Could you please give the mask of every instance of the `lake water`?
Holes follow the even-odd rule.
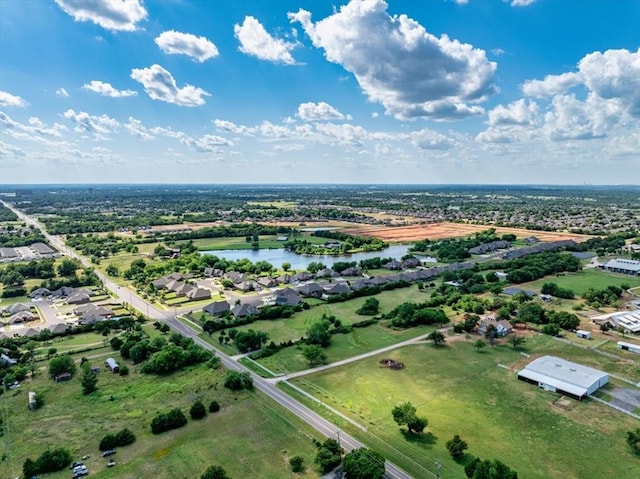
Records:
[[[399,259],[407,253],[409,245],[393,245],[381,251],[356,253],[349,255],[300,255],[284,249],[234,250],[216,250],[202,251],[201,254],[210,254],[222,259],[232,260],[234,261],[245,258],[249,259],[253,262],[262,261],[267,261],[277,268],[281,268],[282,263],[289,262],[292,270],[305,270],[311,262],[320,262],[329,267],[336,262],[347,261],[354,261],[358,262],[364,259],[369,259],[378,257]],[[434,260],[431,258],[423,258],[424,261]]]

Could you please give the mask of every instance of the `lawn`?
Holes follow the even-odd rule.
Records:
[[[624,440],[626,432],[639,426],[636,420],[591,401],[569,401],[566,409],[553,404],[560,397],[515,379],[514,369],[523,367],[529,360],[506,344],[477,354],[471,345],[459,340],[441,348],[427,344],[405,347],[383,355],[406,363],[405,370],[393,371],[379,366],[379,356],[291,381],[368,428],[368,433],[355,433],[369,446],[374,447],[416,477],[427,477],[426,469],[434,471],[433,462],[441,460],[443,477],[464,478],[463,467],[449,457],[444,443],[457,433],[469,444],[469,453],[482,458],[498,458],[516,470],[521,478],[541,479],[556,478],[569,479],[605,477],[635,478],[640,467],[640,459],[631,455]],[[554,354],[625,376],[635,381],[640,379],[638,367],[622,365],[611,359],[543,337],[528,340],[527,351],[536,354]],[[426,432],[418,437],[407,436],[391,419],[392,406],[410,400],[429,422]],[[511,370],[502,369],[498,364],[507,365]]]
[[[3,438],[2,443],[9,445],[8,460],[0,463],[0,478],[21,476],[22,465],[26,457],[35,458],[48,447],[68,447],[76,460],[87,453],[92,456],[85,462],[92,474],[102,478],[197,478],[211,464],[222,465],[233,478],[249,477],[278,479],[290,476],[288,458],[299,453],[308,465],[306,474],[294,477],[318,478],[317,472],[312,469],[315,450],[311,439],[320,437],[304,424],[260,393],[233,393],[222,387],[225,371],[209,369],[203,365],[165,377],[140,375],[132,365],[130,377],[122,377],[103,370],[99,373],[98,391],[89,396],[82,396],[79,376],[66,383],[53,383],[42,370],[32,381],[26,380],[19,389],[0,395],[1,408],[12,412],[8,415],[10,438]],[[157,435],[151,435],[149,424],[156,414],[179,406],[188,417],[189,406],[197,399],[201,399],[206,405],[214,398],[220,402],[222,410],[199,421],[191,421],[181,429]],[[118,449],[115,468],[108,469],[98,450],[99,439],[109,432],[114,432],[124,427],[131,429],[137,437],[135,445]],[[35,413],[27,410],[27,394],[31,389],[44,396],[45,406]],[[69,478],[69,469],[45,476],[51,479]],[[90,362],[102,366],[102,358]]]
[[[251,249],[251,242],[247,242],[244,236],[242,237],[228,237],[210,238],[196,239],[192,241],[199,251],[216,250],[238,250]],[[261,235],[259,238],[259,249],[274,249],[283,248],[284,241],[278,241],[277,237],[282,235]],[[313,244],[323,244],[329,239],[306,235],[302,238]]]
[[[560,287],[573,290],[576,295],[581,295],[590,288],[599,289],[603,289],[610,285],[614,285],[619,287],[624,284],[628,284],[631,288],[640,286],[640,278],[627,275],[606,272],[602,270],[590,268],[576,273],[565,273],[560,276],[548,276],[542,279],[535,281],[518,285],[521,289],[531,289],[539,291],[544,283],[550,282],[554,282]]]

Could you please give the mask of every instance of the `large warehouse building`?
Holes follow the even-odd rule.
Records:
[[[534,384],[546,390],[566,395],[581,401],[583,397],[593,393],[608,382],[609,375],[601,371],[553,356],[543,356],[533,361],[518,373],[518,379]]]

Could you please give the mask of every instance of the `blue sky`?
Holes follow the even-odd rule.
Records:
[[[639,184],[640,158],[640,0],[564,0],[434,0],[412,1],[355,0],[332,4],[318,1],[54,0],[4,0],[0,2],[0,179],[1,183],[448,183]]]

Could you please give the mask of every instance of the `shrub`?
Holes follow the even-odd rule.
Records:
[[[100,442],[99,447],[99,451],[104,451],[132,444],[137,440],[133,432],[126,428],[125,428],[114,434],[108,434],[104,436]]]
[[[296,473],[301,472],[303,472],[304,468],[304,460],[301,456],[297,455],[291,458],[290,457],[289,463],[291,467],[292,472]]]
[[[187,419],[179,408],[173,408],[170,412],[165,414],[161,413],[159,414],[152,420],[151,424],[152,434],[158,434],[170,430],[180,428],[187,424]]]
[[[129,369],[127,365],[121,365],[119,369],[119,375],[121,376],[125,376],[129,375]]]
[[[218,412],[220,409],[220,405],[217,400],[212,400],[209,406],[209,412],[212,413]]]
[[[203,403],[201,401],[197,401],[191,406],[190,411],[190,415],[192,419],[201,419],[205,417],[207,412],[205,407]]]
[[[232,390],[241,390],[245,389],[249,390],[253,389],[253,383],[249,373],[245,372],[240,373],[235,371],[229,371],[226,376],[224,386]]]
[[[29,458],[26,459],[23,465],[23,475],[28,478],[35,476],[35,475],[58,471],[67,467],[71,463],[72,459],[71,453],[66,448],[59,448],[51,450],[48,449],[41,454],[35,462]]]

